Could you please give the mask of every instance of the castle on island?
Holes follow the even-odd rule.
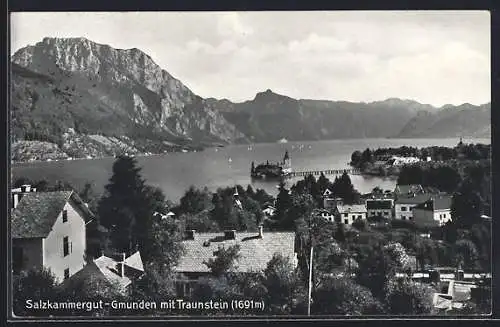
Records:
[[[277,179],[285,177],[292,173],[291,160],[288,151],[285,152],[282,162],[272,163],[268,161],[259,165],[255,166],[254,162],[252,162],[251,167],[251,177],[258,179]]]

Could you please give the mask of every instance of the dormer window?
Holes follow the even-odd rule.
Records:
[[[62,217],[63,223],[67,222],[68,219],[67,210],[63,210],[62,215]]]

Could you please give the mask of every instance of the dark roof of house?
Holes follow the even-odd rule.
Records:
[[[451,209],[452,197],[450,196],[440,196],[438,197],[432,198],[427,201],[416,206],[416,208],[430,211]]]
[[[423,187],[419,184],[411,184],[407,185],[396,185],[394,193],[401,194],[401,195],[413,193],[422,193],[424,192]]]
[[[94,216],[83,203],[76,193],[72,191],[57,191],[55,192],[32,192],[24,194],[17,206],[12,212],[11,221],[11,234],[13,238],[29,238],[46,237],[50,232],[57,218],[67,202],[71,199],[87,215],[86,220]]]
[[[398,197],[398,199],[394,202],[397,204],[417,204],[417,205],[425,202],[429,200],[432,196],[432,194],[427,194],[423,193],[425,194],[415,194],[415,196],[410,196]]]
[[[238,244],[240,247],[240,257],[235,264],[237,272],[263,271],[276,252],[293,261],[295,250],[295,233],[291,232],[263,232],[263,238],[259,238],[257,232],[235,232],[235,239],[231,240],[226,240],[223,233],[195,233],[194,240],[186,240],[182,242],[185,251],[174,271],[179,272],[197,272],[206,273],[210,272],[209,267],[203,263],[211,258],[215,258],[214,253],[221,246],[226,248]]]
[[[391,209],[392,207],[392,201],[390,200],[384,200],[380,199],[374,200],[367,199],[366,202],[366,206],[368,210],[373,209]]]
[[[139,252],[137,252],[125,259],[125,276],[121,278],[119,270],[120,269],[119,260],[103,255],[89,263],[82,269],[72,276],[68,280],[63,283],[63,287],[73,287],[88,283],[91,285],[95,285],[100,282],[109,285],[114,285],[118,286],[120,291],[126,290],[124,289],[132,283],[131,276],[141,276],[144,272],[143,263]]]

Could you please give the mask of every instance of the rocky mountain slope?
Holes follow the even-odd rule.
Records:
[[[416,116],[409,121],[396,136],[404,138],[409,137],[415,138],[430,137],[470,137],[487,138],[491,137],[491,103],[478,106],[467,104],[456,106],[448,105],[433,113],[424,111],[418,112]]]
[[[356,103],[341,101],[299,100],[277,94],[270,90],[256,94],[258,95],[252,100],[241,103],[232,103],[227,100],[219,100],[211,99],[207,100],[222,112],[225,118],[251,139],[255,142],[271,142],[284,138],[291,140],[310,140],[356,138],[375,138],[391,136],[397,134],[410,119],[415,116],[417,110],[427,110],[432,111],[437,110],[429,105],[423,105],[413,101],[396,99],[390,99],[383,101],[368,103]]]
[[[143,143],[148,141],[167,142],[180,145],[188,144],[203,144],[245,142],[245,137],[217,111],[183,84],[153,62],[149,56],[137,49],[121,50],[98,44],[83,38],[45,38],[41,43],[18,50],[12,57],[12,129],[15,139],[30,139],[57,138],[60,143],[63,134],[71,128],[78,134],[94,134],[109,137],[119,137],[126,136]]]

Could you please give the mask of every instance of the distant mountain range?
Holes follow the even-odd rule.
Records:
[[[490,135],[490,105],[476,106],[467,104],[437,108],[410,100],[390,99],[383,101],[367,103],[315,100],[297,100],[268,90],[257,94],[254,99],[240,103],[197,96],[181,82],[160,67],[145,53],[137,49],[122,50],[99,44],[84,38],[44,38],[41,42],[18,50],[12,57],[11,82],[11,141],[36,140],[55,143],[63,150],[73,151],[75,156],[111,154],[118,151],[115,144],[121,144],[131,152],[159,152],[167,148],[253,142],[274,142],[282,138],[290,140],[308,140],[389,137],[432,137],[471,136],[486,137]],[[75,152],[75,136],[84,144],[87,140],[93,145]]]

